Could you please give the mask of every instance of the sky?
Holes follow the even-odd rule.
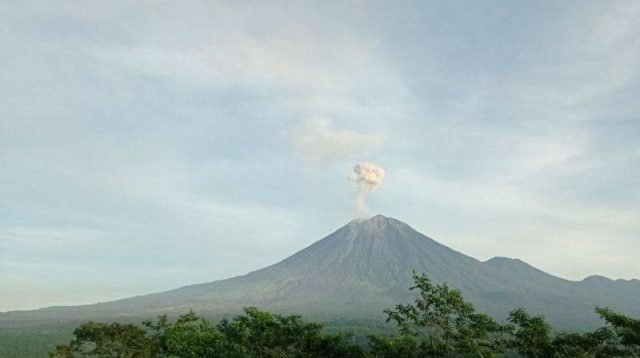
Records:
[[[366,201],[370,214],[382,214],[402,220],[433,239],[482,261],[495,256],[515,257],[552,274],[576,281],[597,273],[614,279],[640,277],[640,1],[473,1],[94,1],[0,1],[0,311],[99,302],[236,276],[275,263],[340,228],[355,217],[355,185],[347,179],[356,163],[369,160],[385,169],[386,177]]]

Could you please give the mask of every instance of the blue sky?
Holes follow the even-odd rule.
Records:
[[[354,218],[354,186],[347,179],[354,164],[365,159],[383,167],[388,175],[367,202],[371,212],[396,217],[444,244],[482,260],[497,256],[517,257],[552,274],[577,281],[594,273],[614,278],[640,278],[640,65],[640,2],[630,1],[465,1],[179,2],[89,2],[3,1],[0,6],[0,310],[96,302],[229,277],[272,264],[332,232]]]

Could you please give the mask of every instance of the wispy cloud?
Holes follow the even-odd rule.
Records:
[[[381,147],[386,140],[384,136],[380,134],[368,133],[362,133],[346,129],[337,128],[331,121],[327,119],[318,118],[305,121],[296,125],[289,133],[291,142],[294,148],[304,156],[314,161],[324,161],[349,158],[350,159],[362,157]]]

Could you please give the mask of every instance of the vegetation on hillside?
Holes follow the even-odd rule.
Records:
[[[140,326],[131,324],[88,322],[74,330],[74,337],[68,344],[60,345],[49,356],[53,358],[100,357],[144,358],[149,357],[239,357],[287,358],[324,357],[481,357],[518,356],[530,358],[593,357],[640,357],[640,320],[624,316],[609,309],[597,307],[596,311],[606,322],[605,326],[593,332],[553,334],[551,327],[542,316],[532,315],[520,308],[511,311],[507,323],[499,323],[489,316],[475,311],[473,305],[465,300],[460,291],[450,288],[445,284],[433,284],[425,275],[414,274],[415,286],[410,289],[419,291],[414,304],[402,304],[385,311],[389,321],[397,323],[398,334],[394,336],[369,335],[367,344],[363,346],[348,335],[324,332],[322,324],[305,322],[299,315],[281,315],[259,310],[253,307],[245,308],[244,313],[229,320],[223,319],[215,325],[191,312],[172,322],[164,315],[156,321],[146,321]]]

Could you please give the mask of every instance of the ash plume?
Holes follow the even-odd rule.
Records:
[[[367,196],[382,182],[385,176],[385,171],[381,167],[369,162],[360,162],[354,166],[353,171],[355,172],[348,178],[358,185],[355,198],[356,200],[356,211],[357,217],[364,217],[367,215],[366,200]]]

